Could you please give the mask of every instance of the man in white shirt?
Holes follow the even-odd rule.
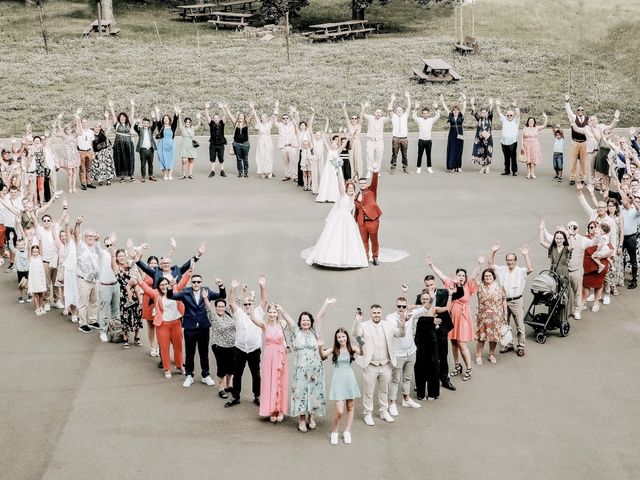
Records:
[[[95,136],[93,129],[89,125],[87,118],[81,118],[82,109],[78,109],[75,116],[76,126],[77,143],[80,159],[80,181],[82,190],[93,189],[97,188],[91,182],[91,165],[94,158],[93,143]]]
[[[367,169],[367,179],[370,179],[374,171],[380,171],[384,148],[384,143],[383,139],[384,131],[384,123],[389,120],[389,116],[383,116],[383,111],[379,108],[375,110],[373,115],[363,114],[368,123],[367,128],[367,142],[366,147]],[[369,102],[365,102],[363,111],[370,106]]]
[[[501,175],[510,175],[517,176],[517,146],[519,127],[520,115],[520,111],[514,100],[511,104],[511,108],[507,110],[506,115],[502,114],[500,99],[496,99],[496,109],[502,123],[501,144],[502,150],[504,157],[504,170]]]
[[[408,174],[408,162],[407,158],[408,140],[408,118],[411,107],[410,93],[405,91],[406,107],[404,110],[399,106],[394,109],[395,95],[392,95],[388,108],[391,117],[392,127],[392,145],[391,168],[391,174],[394,174],[397,164],[397,160],[398,150],[402,153],[403,172]]]
[[[49,311],[53,301],[53,307],[61,309],[65,307],[60,300],[60,289],[54,285],[57,277],[58,263],[58,252],[57,239],[59,235],[59,224],[53,221],[49,214],[46,214],[41,217],[41,222],[36,223],[35,234],[38,239],[40,246],[46,281],[46,289],[44,297],[44,305],[45,311]],[[64,207],[66,210],[66,201]]]
[[[417,350],[414,338],[414,332],[413,323],[415,320],[413,316],[407,321],[407,315],[408,303],[406,297],[402,296],[396,299],[396,311],[386,316],[385,320],[393,325],[400,327],[400,320],[402,319],[404,326],[404,335],[401,337],[393,337],[393,348],[396,358],[396,364],[392,370],[392,377],[390,382],[388,391],[389,405],[389,414],[394,417],[398,415],[398,411],[396,401],[401,380],[402,382],[402,392],[403,396],[402,407],[419,408],[422,406],[410,398],[411,382],[413,376]]]
[[[432,129],[433,125],[440,117],[440,110],[436,101],[433,105],[435,112],[432,116],[427,106],[423,107],[420,118],[416,112],[419,107],[419,103],[416,101],[412,116],[419,128],[417,166],[416,173],[421,173],[422,158],[424,153],[426,154],[427,166],[427,170],[429,173],[433,173],[431,156],[432,144]]]
[[[507,323],[509,323],[512,316],[516,324],[517,338],[517,352],[518,356],[524,356],[525,338],[524,311],[523,297],[526,284],[527,277],[533,270],[532,264],[529,255],[529,249],[527,245],[523,245],[520,249],[526,263],[526,268],[517,266],[517,255],[513,252],[508,253],[505,258],[506,265],[495,265],[495,255],[500,248],[500,244],[496,242],[492,247],[488,262],[489,268],[493,268],[496,273],[498,281],[505,291],[508,310],[508,316]],[[500,352],[505,353],[514,350],[514,344],[509,345],[501,348]]]
[[[92,329],[99,329],[100,326],[97,320],[98,314],[98,290],[97,288],[100,271],[99,254],[96,247],[96,243],[99,239],[98,233],[88,228],[81,236],[80,227],[83,220],[80,216],[76,221],[73,232],[77,248],[77,268],[79,300],[77,308],[79,319],[79,325],[78,330],[84,333],[91,333]]]
[[[23,198],[20,194],[20,190],[17,186],[13,185],[9,187],[8,194],[3,197],[0,194],[0,207],[3,211],[5,231],[5,243],[8,245],[10,241],[10,236],[13,232],[13,245],[15,248],[17,237],[17,233],[15,229],[16,225],[16,217],[21,214],[23,207]],[[15,255],[12,249],[10,249],[9,264],[5,270],[6,273],[11,272],[14,267]]]
[[[374,304],[370,308],[371,319],[363,322],[363,317],[361,313],[357,314],[352,330],[352,334],[363,350],[361,356],[356,357],[356,363],[363,369],[364,385],[363,399],[364,413],[364,422],[371,427],[375,424],[372,417],[373,409],[373,395],[377,385],[380,418],[388,422],[394,421],[388,410],[388,388],[392,373],[392,369],[396,366],[396,358],[393,348],[393,337],[404,337],[405,330],[403,318],[399,318],[397,325],[382,320],[382,309],[380,305]]]
[[[109,323],[118,319],[120,314],[120,289],[114,268],[114,264],[116,244],[117,240],[114,233],[105,238],[104,243],[106,250],[101,248],[96,243],[96,250],[99,255],[99,279],[98,277],[99,289],[98,293],[99,299],[99,312],[100,340],[103,342],[108,342],[107,331]]]
[[[268,307],[268,299],[265,275],[260,275],[258,282],[260,289],[260,304],[255,308],[253,294],[248,294],[244,290],[241,296],[241,306],[236,305],[236,290],[241,283],[234,278],[231,283],[231,289],[229,295],[229,306],[236,321],[236,339],[234,347],[232,399],[225,403],[225,407],[231,407],[239,404],[242,384],[242,377],[246,363],[248,364],[252,379],[252,390],[254,397],[253,403],[259,406],[260,398],[260,361],[262,341],[262,330],[252,322],[249,316],[252,308],[255,318],[262,320]]]
[[[293,169],[296,169],[298,157],[297,153],[299,144],[296,125],[291,118],[296,109],[289,107],[289,113],[282,114],[282,121],[277,120],[279,102],[276,102],[273,115],[273,121],[278,129],[279,134],[278,141],[278,147],[280,150],[284,168],[284,176],[283,181],[291,180]]]

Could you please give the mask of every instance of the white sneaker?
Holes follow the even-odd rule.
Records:
[[[214,380],[212,379],[210,375],[209,376],[202,378],[201,381],[202,383],[207,385],[210,386],[214,386],[215,384]]]
[[[101,342],[106,343],[108,342],[108,338],[106,333],[105,332],[101,332],[99,336]]]
[[[398,412],[396,403],[394,402],[395,403],[390,403],[389,407],[389,411],[388,409],[390,415],[396,417],[394,416],[398,416]]]
[[[343,432],[343,439],[345,444],[350,444],[352,443],[351,436],[350,432]]]
[[[44,311],[50,311],[51,309],[51,305],[49,303],[45,303],[44,306]]]
[[[187,375],[183,384],[184,389],[185,388],[187,388],[191,387],[194,382],[194,377],[191,375]]]
[[[339,441],[339,436],[338,432],[332,432],[331,434],[330,443],[333,445],[337,445]]]
[[[72,315],[71,318],[71,322],[74,323],[78,323],[78,316],[76,315]]]
[[[374,426],[375,424],[371,414],[366,414],[364,417],[364,421],[366,425],[370,426]]]
[[[381,419],[386,421],[386,422],[390,423],[394,422],[394,418],[390,415],[388,411],[383,411],[381,412],[380,413],[380,417]]]
[[[432,167],[428,167],[427,169],[428,173],[432,174],[433,172],[434,174]]]
[[[58,301],[53,304],[53,306],[57,309],[64,309],[64,304],[60,301]]]
[[[600,307],[599,303],[594,303],[594,305],[593,305],[591,310],[593,311],[591,312],[598,312],[600,308]]]
[[[421,405],[414,401],[414,400],[410,398],[406,400],[403,399],[402,403],[402,407],[415,408],[421,408]]]
[[[604,295],[602,302],[605,305],[609,305],[611,302],[610,295]]]
[[[419,166],[416,170],[416,174],[420,174],[421,173],[421,169]]]
[[[585,303],[584,302],[580,308],[580,311],[586,310],[587,308],[586,302]]]
[[[581,310],[577,310],[575,311],[574,312],[574,319],[576,320],[580,320],[581,318]]]
[[[595,300],[595,295],[592,293],[586,300],[587,302],[591,302]]]

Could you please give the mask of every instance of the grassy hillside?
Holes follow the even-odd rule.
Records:
[[[607,120],[618,106],[622,111],[622,125],[640,124],[640,108],[636,99],[640,81],[635,57],[640,45],[640,39],[634,31],[639,15],[632,3],[625,0],[571,0],[560,3],[554,0],[479,0],[475,10],[476,32],[482,51],[479,56],[460,57],[451,50],[455,38],[453,11],[449,4],[424,8],[411,1],[393,0],[388,7],[374,6],[366,12],[369,20],[384,22],[386,33],[361,40],[314,45],[298,34],[291,39],[291,64],[287,64],[283,37],[265,43],[258,40],[253,32],[216,31],[205,24],[182,23],[167,7],[118,2],[115,16],[121,31],[117,38],[80,38],[80,33],[95,17],[94,2],[83,3],[62,1],[46,2],[50,55],[44,53],[37,10],[20,2],[0,1],[0,64],[6,79],[2,82],[0,136],[20,133],[25,123],[31,121],[38,130],[61,110],[69,113],[80,105],[97,118],[110,97],[123,109],[133,97],[141,112],[147,113],[155,102],[165,109],[178,102],[191,115],[207,101],[227,100],[233,107],[244,108],[250,98],[262,109],[269,109],[277,97],[283,104],[295,103],[304,115],[310,105],[337,124],[342,101],[354,106],[366,98],[374,105],[385,105],[393,91],[401,97],[405,88],[422,102],[432,101],[440,92],[453,101],[462,90],[483,100],[491,96],[517,100],[525,112],[538,116],[546,110],[554,121],[564,121],[562,96],[570,85],[574,97]],[[425,57],[439,57],[449,61],[464,79],[456,85],[417,85],[409,73]],[[340,0],[313,0],[295,21],[296,31],[303,31],[312,23],[345,19],[350,17],[349,2]],[[470,25],[469,8],[464,23]]]

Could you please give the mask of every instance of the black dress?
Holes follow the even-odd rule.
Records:
[[[463,129],[462,127],[464,119],[460,112],[455,118],[452,112],[449,115],[448,121],[450,128],[447,144],[447,155],[446,164],[447,170],[450,170],[462,168],[462,156],[464,144],[464,139],[458,139],[458,135],[463,135]]]
[[[129,122],[123,125],[118,121],[114,126],[114,128],[116,133],[113,147],[115,171],[117,177],[132,177],[134,173],[135,158],[134,155],[134,147],[130,131],[131,131],[131,126]]]

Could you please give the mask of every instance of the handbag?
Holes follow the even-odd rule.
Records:
[[[199,142],[192,138],[192,145],[194,148],[198,148],[200,146]]]
[[[107,330],[107,338],[110,343],[124,343],[124,334],[122,324],[119,320],[111,320],[108,325]]]
[[[500,328],[500,345],[503,347],[507,347],[513,343],[513,338],[512,329],[510,325],[505,323]]]

